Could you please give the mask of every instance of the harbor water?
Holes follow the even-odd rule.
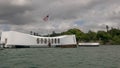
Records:
[[[120,68],[120,46],[118,45],[106,45],[108,46],[91,47],[86,47],[70,48],[29,48],[13,49],[8,49],[0,50],[0,68]]]

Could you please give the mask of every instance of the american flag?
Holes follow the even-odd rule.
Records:
[[[45,21],[48,21],[49,15],[48,15],[42,19]]]

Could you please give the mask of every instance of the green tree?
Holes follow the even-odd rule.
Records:
[[[69,29],[68,31],[60,33],[63,35],[68,35],[75,34],[76,35],[76,39],[77,41],[81,41],[82,40],[82,36],[85,34],[80,30],[75,28],[73,29]]]
[[[113,35],[112,36],[112,37],[120,35],[120,30],[115,28],[111,28],[113,29],[109,30],[109,34]]]
[[[108,41],[112,39],[110,38],[112,38],[110,34],[104,31],[98,31],[97,35],[97,39],[101,41],[103,43],[101,44],[106,44],[108,42],[110,42]]]
[[[115,45],[120,45],[120,35],[118,36],[114,36],[112,39],[112,44]]]
[[[97,34],[96,33],[90,30],[91,31],[87,31],[89,32],[85,34],[84,39],[88,42],[93,42],[97,40],[97,36],[96,38]]]
[[[115,28],[109,29],[108,25],[106,25],[107,32],[105,31],[98,31],[97,33],[92,31],[91,30],[86,33],[85,33],[80,30],[75,28],[67,30],[67,31],[59,33],[56,33],[54,30],[50,36],[54,36],[65,35],[74,35],[72,34],[76,35],[76,40],[79,42],[96,42],[97,41],[101,43],[102,44],[112,44],[117,45],[115,44],[119,45],[118,44],[120,45],[120,30]],[[34,31],[33,34],[35,34]],[[44,35],[47,36],[49,35]]]

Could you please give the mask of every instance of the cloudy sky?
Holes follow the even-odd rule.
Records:
[[[74,28],[78,28],[83,31],[86,32],[89,30],[97,31],[98,30],[105,30],[105,25],[110,25],[108,26],[117,28],[120,27],[120,0],[0,0],[0,32],[3,31],[7,31],[11,30],[23,32],[28,33],[31,31],[37,32],[41,34],[45,34],[49,32],[49,33],[53,31],[60,32],[68,30],[66,29]],[[43,18],[49,14],[49,20],[47,21],[43,21]]]

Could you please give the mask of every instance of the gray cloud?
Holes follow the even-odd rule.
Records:
[[[14,1],[16,0],[0,0],[0,20],[5,20],[8,22],[0,22],[0,24],[22,24],[29,23],[26,21],[30,19],[29,18],[31,17],[27,16],[28,17],[24,16],[26,12],[32,10],[32,8],[30,4],[21,4],[25,2],[22,2],[22,0],[20,1],[21,0],[16,1],[18,0]]]
[[[100,30],[105,30],[105,25],[108,25],[112,27],[119,27],[120,15],[120,1],[118,0],[0,0],[0,28],[6,27],[10,27],[6,29],[8,30],[12,30],[24,32],[35,31],[43,34],[46,33],[54,31],[52,30],[59,32],[64,31],[71,28],[78,28],[86,32],[87,31],[90,29],[95,31]],[[50,17],[48,21],[49,22],[44,22],[43,19],[48,13]],[[85,21],[81,24],[78,24],[81,23],[81,22],[78,21]],[[75,24],[77,20],[79,23]],[[0,30],[1,32],[2,30],[2,29]]]

